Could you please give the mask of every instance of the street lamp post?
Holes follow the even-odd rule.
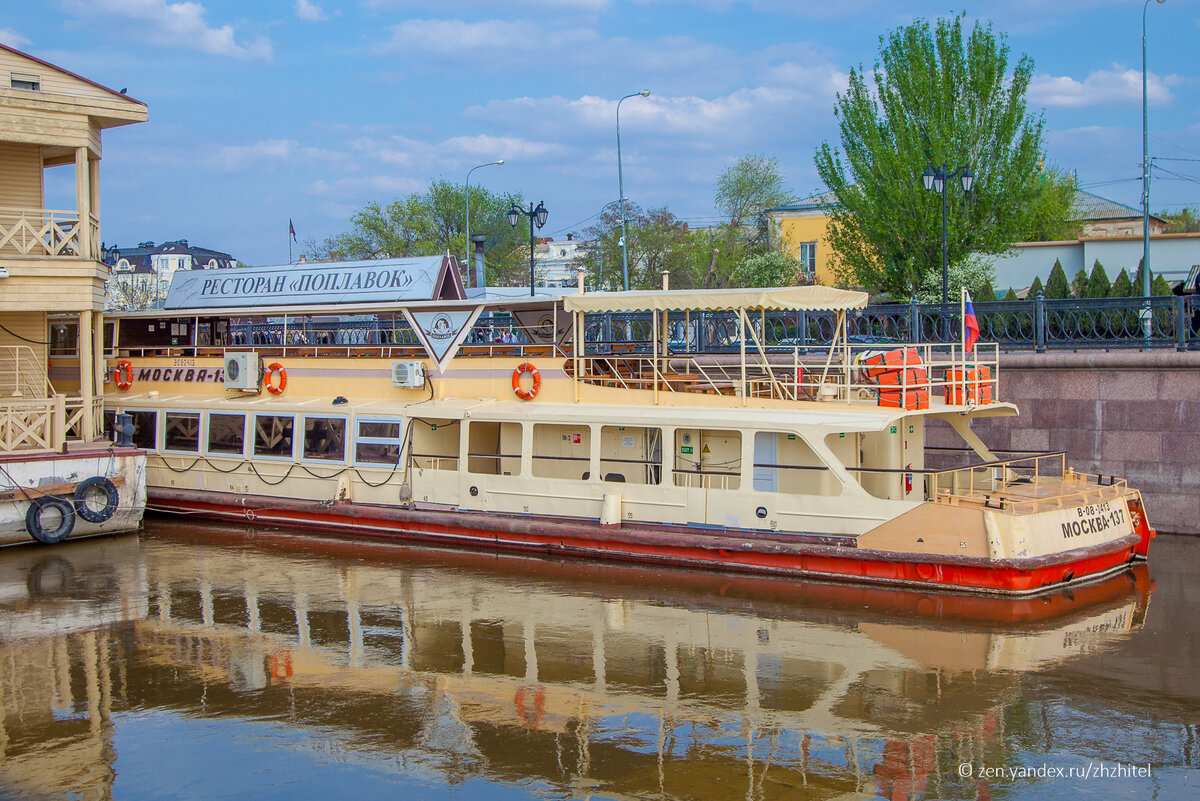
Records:
[[[942,304],[948,303],[948,259],[946,189],[948,182],[959,177],[964,194],[969,193],[973,186],[974,176],[969,167],[965,166],[951,171],[945,164],[940,167],[928,166],[922,175],[926,191],[934,191],[941,195],[942,217]]]
[[[621,242],[623,285],[624,290],[629,290],[629,280],[627,258],[627,248],[626,244],[627,232],[625,214],[625,196],[623,190],[623,178],[621,154],[619,113],[621,103],[626,99],[639,96],[647,98],[650,94],[649,89],[623,96],[617,103],[616,116],[617,150],[618,160],[619,198],[622,233]]]
[[[543,227],[548,216],[548,211],[540,200],[535,210],[531,201],[529,211],[522,210],[514,204],[510,209],[507,215],[510,225],[515,228],[522,214],[529,218],[530,273],[530,293],[531,297],[535,295],[534,250],[535,246],[534,229],[535,224],[539,230]]]
[[[466,223],[465,227],[467,248],[467,256],[468,270],[470,270],[470,263],[471,257],[470,244],[471,240],[470,235],[469,189],[470,185],[469,183],[471,174],[478,169],[489,166],[501,166],[505,163],[503,159],[498,160],[474,166],[468,172],[466,177],[465,186],[466,213],[465,218]],[[476,275],[476,287],[482,286],[481,276]]]
[[[1146,20],[1148,7],[1152,0],[1146,0],[1143,9],[1142,66],[1143,124],[1143,229],[1142,292],[1148,306],[1151,294],[1150,267],[1149,228],[1150,165],[1148,153],[1148,110],[1147,87],[1147,49]],[[1146,339],[1150,336],[1150,317],[1147,309],[1143,317],[1143,328]],[[1166,0],[1156,0],[1161,4]]]

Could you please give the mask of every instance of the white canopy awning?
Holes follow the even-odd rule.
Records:
[[[564,308],[570,312],[674,311],[683,310],[768,309],[821,311],[863,308],[868,304],[868,293],[821,286],[661,291],[601,292],[563,296]]]

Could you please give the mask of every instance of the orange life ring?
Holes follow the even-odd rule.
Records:
[[[279,395],[283,394],[287,386],[287,375],[285,370],[281,364],[277,363],[271,363],[267,368],[267,372],[265,377],[267,389],[272,395]],[[277,385],[273,383],[273,378],[277,372],[280,380]]]
[[[114,379],[117,387],[121,390],[127,390],[133,385],[133,379],[132,364],[127,360],[120,360],[117,365]]]
[[[537,395],[540,389],[541,379],[539,371],[531,363],[525,362],[514,369],[512,376],[512,388],[515,396],[524,401],[528,401],[534,399]],[[520,385],[520,379],[523,373],[529,373],[532,377],[532,385],[529,391],[523,390]]]

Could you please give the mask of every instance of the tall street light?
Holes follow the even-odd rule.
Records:
[[[503,159],[494,161],[472,167],[467,174],[465,184],[466,188],[465,192],[466,204],[466,224],[465,229],[466,233],[467,261],[469,272],[471,258],[470,245],[471,241],[470,234],[469,191],[470,185],[469,183],[471,174],[476,170],[484,167],[493,166],[501,166],[505,163]],[[482,286],[482,282],[479,275],[476,279],[477,286]]]
[[[621,154],[619,113],[621,104],[624,100],[634,97],[647,97],[651,94],[649,90],[645,90],[630,94],[623,97],[617,102],[616,119],[619,188],[619,197],[622,234],[620,245],[622,254],[623,287],[626,292],[629,288],[626,239],[627,241],[627,231],[625,215],[625,197],[623,189],[623,178]]]
[[[534,252],[535,245],[534,230],[535,223],[539,231],[544,225],[548,216],[548,211],[540,200],[535,210],[531,201],[529,211],[522,210],[514,204],[510,209],[507,215],[510,225],[515,228],[521,215],[527,216],[529,220],[530,273],[530,293],[531,297],[535,295]]]
[[[947,232],[947,212],[946,189],[949,182],[956,178],[961,179],[962,189],[965,195],[970,192],[973,186],[974,176],[969,167],[965,166],[950,171],[945,164],[940,167],[929,165],[922,174],[925,190],[935,192],[941,195],[942,211],[942,304],[948,303],[948,255]]]
[[[1146,0],[1143,9],[1142,66],[1143,124],[1143,228],[1142,293],[1148,305],[1151,293],[1150,270],[1149,230],[1150,164],[1148,153],[1148,110],[1147,87],[1147,56],[1146,13],[1152,0]],[[1148,312],[1144,317],[1143,325],[1146,338],[1150,336],[1150,318]],[[1166,0],[1156,0],[1161,4]]]

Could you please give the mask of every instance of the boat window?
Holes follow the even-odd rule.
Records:
[[[305,415],[304,420],[304,458],[326,461],[345,462],[346,419],[338,417],[316,417]]]
[[[753,460],[753,486],[756,491],[781,493],[832,496],[841,495],[842,485],[801,436],[793,432],[760,432],[755,432]]]
[[[199,451],[199,439],[200,417],[199,412],[179,412],[165,411],[164,416],[164,450],[182,452],[195,453]]]
[[[103,328],[104,346],[104,356],[107,358],[115,358],[117,354],[117,326],[115,321],[110,320],[104,322]]]
[[[515,476],[520,474],[521,438],[521,425],[517,423],[503,423],[483,421],[471,421],[468,433],[469,438],[468,451],[468,472],[478,474]]]
[[[116,410],[112,408],[106,408],[102,413],[102,430],[105,438],[109,441],[114,441],[114,434]]]
[[[207,450],[211,453],[243,455],[244,439],[245,417],[243,414],[221,413],[210,413],[208,417],[208,437]]]
[[[659,484],[661,480],[662,448],[662,429],[633,426],[604,426],[601,430],[600,465],[600,478],[605,481],[638,484]]]
[[[289,415],[265,415],[259,414],[254,417],[254,433],[253,454],[257,456],[291,458],[293,454],[294,430],[294,417]]]
[[[578,479],[586,478],[589,471],[590,455],[590,431],[588,425],[565,425],[538,424],[533,427],[532,460],[532,474],[538,477]]]
[[[454,471],[458,469],[461,425],[460,420],[425,418],[413,418],[410,423],[412,439],[411,450],[412,465],[417,468]]]
[[[355,461],[359,463],[372,464],[395,465],[399,462],[403,441],[403,427],[400,420],[379,419],[381,420],[357,420],[357,433],[355,439]]]
[[[49,356],[77,356],[78,328],[78,322],[54,321],[50,325],[50,339]]]
[[[675,485],[709,489],[739,489],[740,483],[742,437],[739,431],[725,430],[676,429],[675,436],[674,477]]]
[[[157,411],[125,410],[132,418],[134,429],[132,443],[136,447],[155,451],[157,443]]]

